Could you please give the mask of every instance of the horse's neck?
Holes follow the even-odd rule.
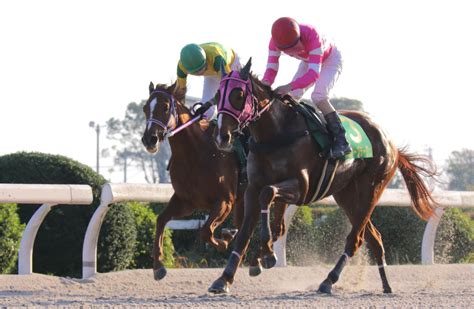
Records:
[[[195,123],[182,130],[175,135],[169,138],[169,141],[172,153],[175,156],[185,156],[185,157],[194,155],[194,151],[199,151],[198,147],[203,137],[203,132],[198,122]],[[181,126],[192,119],[191,113],[182,103],[178,102],[176,106],[178,116],[177,127]]]
[[[251,133],[256,142],[261,142],[270,140],[279,135],[285,133],[289,111],[287,106],[285,106],[280,100],[275,100],[272,104],[267,111],[265,111],[257,121],[253,123],[249,126]]]

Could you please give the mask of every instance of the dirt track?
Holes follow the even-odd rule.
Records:
[[[229,295],[214,295],[207,293],[207,288],[221,273],[223,269],[171,269],[163,280],[159,282],[153,281],[151,270],[134,270],[103,274],[99,274],[88,280],[71,279],[36,274],[28,276],[0,275],[0,304],[4,307],[35,306],[62,307],[187,307],[374,307],[474,307],[474,264],[419,266],[388,266],[388,274],[394,293],[390,295],[383,295],[377,268],[373,266],[348,266],[344,271],[331,296],[321,295],[315,292],[319,284],[325,277],[330,267],[323,266],[276,268],[264,271],[259,277],[253,278],[249,277],[246,268],[240,268]]]

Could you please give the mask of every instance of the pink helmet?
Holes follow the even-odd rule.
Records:
[[[300,31],[298,23],[293,19],[289,17],[281,17],[274,22],[272,26],[272,38],[274,42],[279,49],[286,49],[292,47],[296,45],[300,37]]]

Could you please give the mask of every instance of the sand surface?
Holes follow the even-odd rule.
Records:
[[[34,307],[60,308],[67,307],[97,308],[192,307],[206,308],[211,307],[281,308],[308,307],[364,308],[371,307],[425,308],[433,307],[474,308],[474,264],[443,265],[423,266],[418,265],[388,266],[387,273],[394,293],[389,295],[383,294],[377,266],[349,266],[345,268],[339,281],[334,287],[332,295],[321,295],[315,291],[330,269],[328,266],[274,268],[265,271],[258,277],[248,277],[248,269],[240,268],[228,295],[214,295],[207,292],[207,288],[221,273],[223,269],[169,269],[166,277],[158,282],[153,280],[151,270],[131,270],[100,274],[86,280],[57,277],[38,274],[28,275],[0,275],[0,303],[3,308],[11,308],[27,306]]]

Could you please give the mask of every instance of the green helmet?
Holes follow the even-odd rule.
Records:
[[[191,74],[199,71],[205,66],[206,62],[206,56],[205,52],[199,45],[195,44],[188,44],[182,48],[180,55],[180,60],[185,69]]]

